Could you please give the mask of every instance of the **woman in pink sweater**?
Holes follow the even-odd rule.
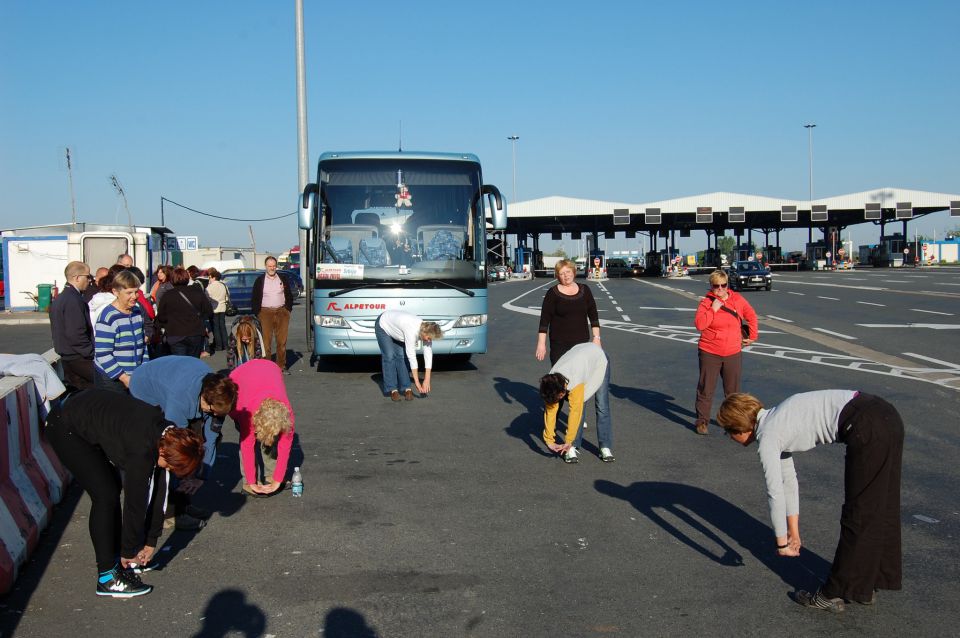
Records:
[[[294,435],[294,415],[287,396],[280,367],[271,361],[264,359],[256,359],[240,365],[230,373],[230,377],[239,387],[236,406],[230,415],[240,430],[240,451],[241,467],[244,479],[243,491],[252,495],[269,495],[279,490],[283,485]]]

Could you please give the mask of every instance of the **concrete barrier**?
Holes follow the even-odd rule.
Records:
[[[53,507],[60,502],[70,481],[70,477],[44,438],[41,427],[43,406],[37,402],[37,393],[32,378],[2,377],[0,381],[0,594],[8,592],[15,581],[19,566],[25,562],[37,544],[40,533],[49,522]],[[43,355],[51,365],[59,369],[59,359],[51,349]]]

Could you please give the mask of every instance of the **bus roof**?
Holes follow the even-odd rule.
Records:
[[[477,156],[471,153],[453,153],[410,151],[399,152],[395,151],[351,151],[347,152],[325,152],[320,155],[319,162],[332,160],[369,159],[396,159],[419,160],[438,160],[471,162],[479,164],[480,160]]]

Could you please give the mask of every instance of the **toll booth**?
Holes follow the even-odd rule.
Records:
[[[906,242],[904,236],[900,233],[895,233],[891,235],[881,237],[880,246],[880,253],[877,260],[878,267],[900,267],[905,265],[905,261],[913,264],[913,247]],[[909,247],[911,252],[905,260],[903,250]]]
[[[532,273],[534,269],[534,251],[528,247],[520,246],[515,249],[514,272],[519,273],[526,271]],[[542,266],[542,252],[535,251],[540,254],[541,264]]]
[[[704,251],[703,265],[709,267],[720,268],[722,265],[721,255],[719,249],[709,248]]]
[[[782,263],[782,249],[778,246],[767,246],[762,251],[764,260],[767,264],[774,263]]]
[[[827,259],[826,254],[828,250],[825,240],[818,241],[805,244],[805,253],[807,262],[814,270],[820,270],[827,267]]]
[[[661,252],[657,251],[648,251],[645,256],[645,266],[644,275],[649,276],[659,276],[662,270],[663,262],[663,258]]]
[[[748,261],[755,253],[753,246],[750,244],[740,244],[735,246],[734,251],[734,261]]]

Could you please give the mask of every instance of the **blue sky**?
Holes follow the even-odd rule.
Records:
[[[953,2],[541,2],[328,2],[305,0],[310,164],[325,150],[394,149],[401,119],[406,150],[473,151],[484,161],[485,179],[512,194],[510,134],[517,134],[517,199],[559,195],[638,203],[720,190],[797,198],[807,197],[807,135],[802,123],[814,121],[815,195],[827,196],[885,186],[960,193],[960,43],[955,36],[960,4]],[[70,202],[64,147],[71,147],[80,220],[109,223],[126,218],[107,176],[115,172],[126,189],[135,224],[160,224],[160,196],[212,213],[245,218],[268,217],[294,211],[297,192],[293,0],[137,2],[5,0],[0,9],[0,228],[70,221]],[[247,223],[214,222],[168,205],[165,222],[180,235],[199,235],[203,245],[248,245]],[[295,220],[254,224],[258,247],[280,251],[296,242]],[[960,226],[942,213],[917,224],[923,233]],[[875,241],[875,226],[854,227],[854,241]],[[805,232],[783,242],[786,249],[805,240]],[[703,234],[694,233],[690,246],[703,247]]]

